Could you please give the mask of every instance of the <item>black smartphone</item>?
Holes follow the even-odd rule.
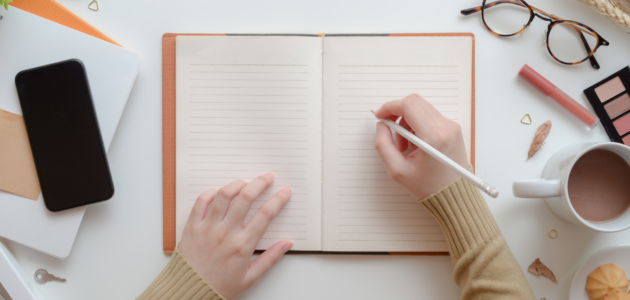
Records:
[[[110,199],[114,193],[114,187],[84,66],[80,60],[72,59],[18,72],[15,78],[15,82],[38,176],[45,204],[48,210],[55,212]]]

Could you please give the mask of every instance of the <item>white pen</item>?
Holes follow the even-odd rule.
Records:
[[[388,119],[377,119],[385,124],[393,130],[424,151],[440,162],[445,165],[458,174],[495,199],[499,195],[499,191],[485,182],[481,179],[470,172],[431,146],[430,145],[402,127],[398,124]],[[374,111],[372,111],[373,115]]]

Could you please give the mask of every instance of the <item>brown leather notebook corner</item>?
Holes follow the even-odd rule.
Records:
[[[172,254],[176,247],[176,143],[176,37],[181,35],[192,36],[229,36],[231,34],[165,33],[162,38],[163,64],[163,251],[167,254]],[[471,144],[471,165],[475,168],[475,39],[473,33],[396,33],[394,34],[336,34],[327,36],[371,36],[394,37],[417,36],[471,36],[473,41],[472,54],[472,63]],[[341,252],[319,251],[290,251],[290,253],[301,254],[329,254],[392,255],[448,255],[448,252]],[[273,34],[250,34],[258,36],[273,36]],[[295,34],[295,36],[320,36],[313,34],[313,35]],[[237,37],[245,34],[233,34]]]

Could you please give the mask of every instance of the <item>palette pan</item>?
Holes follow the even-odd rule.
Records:
[[[584,91],[584,92],[610,138],[613,141],[625,144],[630,146],[630,68],[626,67]]]

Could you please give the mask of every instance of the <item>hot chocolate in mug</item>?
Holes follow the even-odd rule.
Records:
[[[522,198],[544,198],[550,209],[559,217],[571,223],[604,232],[616,232],[630,228],[630,162],[630,147],[617,143],[609,142],[605,143],[590,143],[565,146],[551,157],[544,168],[542,175],[543,179],[521,180],[514,182],[513,187],[514,196]]]

